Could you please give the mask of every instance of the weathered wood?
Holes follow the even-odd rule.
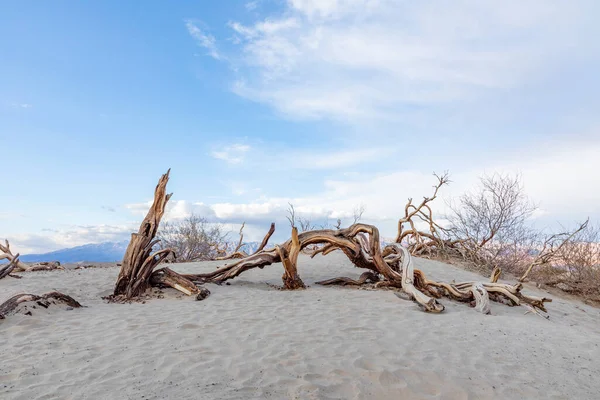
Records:
[[[153,272],[150,278],[150,282],[152,286],[164,286],[171,287],[189,296],[191,295],[200,293],[200,289],[192,282],[169,268],[165,267]]]
[[[285,270],[282,280],[286,289],[296,289],[305,288],[304,284],[297,273],[297,259],[301,249],[297,227],[292,227],[292,234],[291,245],[287,248],[283,248],[279,246],[275,246],[280,257]]]
[[[497,283],[500,277],[502,272],[501,268],[500,268],[496,266],[493,270],[490,277],[490,283]]]
[[[0,269],[0,279],[10,275],[13,270],[17,267],[19,254],[18,254],[14,256],[14,257],[7,265],[1,268]]]
[[[334,278],[322,281],[315,282],[316,284],[323,285],[329,285],[352,286],[358,286],[362,285],[366,283],[376,283],[380,281],[379,276],[375,273],[371,271],[363,272],[357,280],[351,279],[352,278],[342,277]]]
[[[0,305],[0,319],[3,319],[12,312],[20,305],[27,302],[35,302],[36,305],[46,308],[54,302],[59,302],[71,307],[76,308],[81,307],[81,304],[71,297],[59,292],[51,292],[41,295],[29,294],[18,294],[10,298]]]
[[[137,233],[133,233],[122,262],[120,272],[115,287],[113,295],[107,298],[111,301],[121,302],[140,297],[150,286],[171,287],[188,295],[196,294],[201,291],[193,282],[172,270],[168,268],[163,268],[155,271],[156,267],[168,257],[175,254],[171,249],[163,249],[152,253],[152,248],[158,241],[155,237],[168,202],[172,195],[165,192],[169,177],[170,170],[160,178],[155,190],[153,202]]]
[[[255,254],[263,250],[266,246],[270,238],[273,234],[275,231],[275,222],[271,223],[269,231],[267,233],[263,239],[261,243],[257,249],[253,254]]]
[[[149,280],[151,274],[153,270],[171,251],[160,253],[165,256],[157,257],[151,254],[152,246],[155,242],[154,239],[158,230],[160,222],[165,211],[167,203],[172,195],[166,193],[166,186],[168,182],[170,170],[167,173],[161,176],[155,190],[153,203],[140,226],[138,233],[133,233],[129,244],[126,250],[114,291],[114,296],[124,296],[129,299],[136,297],[147,290],[150,285]]]
[[[491,313],[489,301],[489,297],[488,293],[483,284],[478,282],[472,285],[471,292],[475,301],[475,309],[480,312],[484,314],[489,314]]]
[[[27,265],[18,259],[18,254],[14,256],[10,249],[10,243],[6,239],[4,245],[0,243],[0,260],[7,259],[10,264],[13,260],[17,259],[18,260],[14,261],[16,265],[13,269],[14,272],[19,272],[26,271],[28,267]]]
[[[444,310],[444,306],[438,302],[435,298],[447,297],[462,302],[475,304],[477,309],[485,313],[489,311],[489,299],[513,305],[527,304],[545,312],[544,303],[551,299],[528,296],[521,293],[522,284],[512,285],[494,282],[484,283],[474,282],[448,283],[429,280],[422,271],[413,268],[412,257],[409,251],[400,244],[393,243],[381,250],[379,232],[376,227],[364,224],[355,224],[346,229],[309,231],[298,234],[297,229],[293,229],[291,238],[274,249],[261,251],[210,273],[202,274],[185,274],[184,277],[197,283],[220,283],[238,276],[249,269],[258,268],[281,262],[284,267],[283,283],[286,289],[296,289],[304,287],[297,270],[297,258],[300,251],[310,245],[321,245],[319,249],[312,254],[325,253],[340,249],[356,267],[368,269],[371,275],[364,273],[358,281],[348,278],[336,278],[316,283],[328,285],[357,285],[366,283],[369,276],[383,276],[383,280],[375,283],[374,288],[395,288],[402,289],[404,296],[415,301],[427,311],[437,313]],[[497,282],[500,272],[498,269],[490,279]]]

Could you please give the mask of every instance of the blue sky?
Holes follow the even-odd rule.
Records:
[[[17,252],[40,252],[87,243],[126,238],[141,218],[159,174],[172,167],[169,189],[175,193],[167,219],[179,218],[195,211],[236,231],[236,224],[247,221],[248,239],[260,239],[271,220],[278,222],[278,240],[286,237],[284,210],[290,200],[302,214],[316,221],[349,217],[358,204],[366,205],[365,221],[377,224],[390,237],[407,197],[425,196],[433,183],[431,172],[450,170],[454,182],[442,193],[447,199],[473,187],[479,175],[496,171],[521,172],[527,193],[541,206],[535,222],[543,226],[600,216],[600,123],[599,110],[600,31],[594,18],[600,14],[600,5],[593,1],[404,2],[379,0],[220,1],[214,2],[105,1],[101,2],[0,2],[0,140],[3,169],[0,197],[0,237],[10,238]]]

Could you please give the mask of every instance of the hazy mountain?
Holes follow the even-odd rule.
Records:
[[[121,261],[128,245],[128,241],[122,241],[120,242],[107,242],[96,244],[89,244],[55,251],[42,254],[35,254],[23,255],[19,258],[24,262],[58,261],[62,263],[74,263],[83,261],[92,262],[114,262]],[[246,242],[241,249],[249,254],[252,254],[259,246],[261,242]]]
[[[35,254],[23,255],[19,258],[24,262],[58,261],[62,263],[71,263],[83,261],[98,262],[112,262],[121,261],[128,245],[128,241],[122,241],[120,242],[107,242],[96,244],[90,244],[64,249],[42,254]]]

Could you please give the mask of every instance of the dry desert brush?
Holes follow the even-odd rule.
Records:
[[[218,257],[221,249],[226,246],[227,234],[223,232],[223,227],[219,224],[210,224],[206,218],[193,214],[182,219],[164,223],[157,233],[157,237],[160,241],[157,246],[161,249],[171,249],[176,256],[176,262],[188,262],[212,260]]]

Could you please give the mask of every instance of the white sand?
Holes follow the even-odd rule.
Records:
[[[342,275],[357,277],[360,273],[340,253],[312,259],[301,257],[298,270],[310,289],[292,292],[278,291],[265,283],[281,285],[281,264],[247,272],[227,286],[206,285],[213,294],[201,303],[168,291],[168,297],[143,304],[106,304],[100,297],[110,293],[118,272],[116,268],[25,273],[22,280],[7,278],[0,281],[0,298],[22,291],[39,294],[55,290],[71,295],[88,307],[69,311],[60,308],[35,310],[32,316],[17,314],[0,321],[0,399],[289,399],[524,399],[600,399],[600,310],[573,301],[556,298],[549,305],[550,321],[531,314],[524,315],[525,309],[492,303],[492,316],[481,315],[466,305],[443,299],[447,311],[439,315],[425,314],[416,304],[399,299],[391,292],[313,286],[313,281]],[[445,264],[417,259],[415,265],[436,280],[466,280],[482,278]],[[177,265],[174,269],[185,272],[213,270],[220,262]]]

